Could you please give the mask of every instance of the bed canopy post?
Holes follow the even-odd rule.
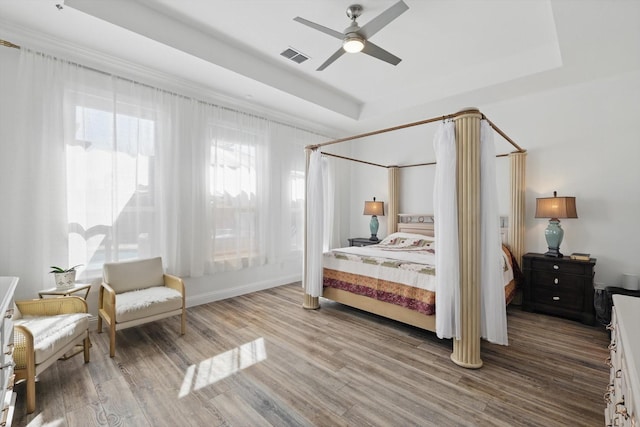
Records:
[[[526,169],[526,152],[513,152],[509,154],[510,166],[510,175],[511,179],[510,190],[511,195],[510,218],[508,241],[509,247],[518,264],[522,266],[522,255],[524,254],[525,220],[525,195],[526,185],[525,181]]]
[[[311,296],[308,292],[309,288],[309,280],[308,273],[309,269],[308,262],[309,243],[308,238],[308,208],[309,198],[305,196],[304,212],[305,222],[303,240],[303,264],[302,285],[305,293],[304,294],[303,308],[313,310],[320,308],[319,297],[315,296]],[[309,168],[312,149],[306,147],[305,152],[306,156],[305,173],[305,186],[307,195],[308,195],[309,175]]]
[[[387,234],[397,232],[399,208],[399,189],[400,187],[399,170],[398,166],[392,166],[388,168],[388,186],[389,198],[387,210],[388,214],[387,219],[388,223],[387,230]]]
[[[480,123],[482,116],[478,110],[468,110],[454,118],[456,138],[457,172],[457,190],[460,269],[460,339],[454,339],[451,360],[458,365],[467,368],[480,368],[482,364],[480,353],[481,338],[480,321],[480,163]]]

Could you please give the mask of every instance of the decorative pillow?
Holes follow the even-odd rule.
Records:
[[[385,245],[399,247],[435,247],[435,238],[431,236],[427,236],[411,233],[400,232],[396,232],[388,236],[379,243],[381,245]]]

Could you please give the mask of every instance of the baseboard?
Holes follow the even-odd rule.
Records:
[[[281,277],[274,279],[235,286],[230,288],[222,289],[193,295],[187,290],[186,306],[190,307],[230,298],[283,285],[295,282],[300,281],[300,274],[296,274],[291,276]]]

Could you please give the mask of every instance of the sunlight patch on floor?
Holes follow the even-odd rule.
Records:
[[[27,427],[61,427],[66,425],[65,419],[61,418],[48,422],[43,421],[43,415],[39,413],[32,421],[27,424]]]
[[[205,360],[196,365],[191,365],[187,370],[178,397],[181,398],[186,396],[191,392],[215,383],[241,370],[265,360],[267,358],[264,340],[261,336],[260,338]]]

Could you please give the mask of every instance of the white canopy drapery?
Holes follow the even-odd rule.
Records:
[[[305,289],[305,294],[315,298],[322,296],[323,254],[324,221],[323,219],[324,213],[323,192],[322,155],[319,150],[313,150],[310,156],[307,179],[307,207],[306,216],[307,232],[305,250],[306,267],[304,275],[303,285]]]
[[[481,293],[481,336],[490,342],[508,346],[506,311],[504,288],[502,284],[502,254],[498,206],[498,198],[493,131],[486,120],[481,120],[480,153],[481,172],[480,187],[481,239],[481,271],[480,275]]]
[[[434,138],[434,147],[436,158],[436,167],[434,185],[434,228],[436,236],[447,236],[447,239],[438,239],[435,253],[436,263],[436,333],[439,338],[453,338],[460,339],[460,290],[459,283],[460,279],[459,260],[458,227],[456,180],[457,161],[456,156],[455,125],[453,121],[440,124]]]

